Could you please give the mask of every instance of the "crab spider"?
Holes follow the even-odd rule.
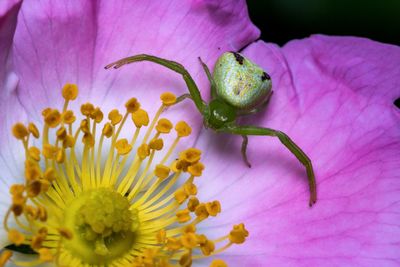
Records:
[[[282,131],[262,127],[247,125],[240,125],[236,124],[236,119],[241,116],[257,113],[261,108],[267,104],[272,94],[272,85],[270,76],[258,66],[238,53],[232,52],[225,52],[217,61],[212,75],[206,64],[199,59],[202,66],[211,84],[211,101],[207,104],[202,98],[200,92],[189,72],[179,63],[150,55],[142,54],[124,58],[110,64],[105,67],[107,69],[112,67],[116,69],[130,63],[142,61],[149,61],[166,67],[182,75],[183,78],[189,90],[189,94],[185,94],[177,98],[177,103],[187,98],[192,99],[198,110],[202,115],[205,126],[219,132],[229,133],[242,136],[243,140],[241,150],[244,162],[251,167],[246,154],[249,135],[269,136],[277,137],[284,146],[305,166],[308,178],[310,194],[309,206],[312,206],[317,201],[316,185],[314,173],[311,160],[293,140]]]

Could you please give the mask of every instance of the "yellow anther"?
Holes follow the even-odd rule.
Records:
[[[132,146],[128,143],[127,139],[121,139],[116,142],[115,147],[117,149],[117,153],[120,155],[125,155],[129,153],[132,149]]]
[[[163,244],[166,242],[166,233],[165,229],[160,230],[158,233],[157,231],[156,238],[158,243]]]
[[[191,127],[184,121],[180,121],[175,125],[175,129],[176,131],[178,136],[181,137],[185,137],[190,135],[192,131]]]
[[[10,231],[8,231],[8,238],[10,241],[11,242],[18,246],[22,244],[25,240],[25,236],[18,231],[19,230],[14,229],[10,229]]]
[[[158,132],[161,133],[169,133],[173,126],[171,122],[167,119],[163,118],[161,118],[157,123],[156,127],[155,127]]]
[[[36,138],[39,138],[40,136],[39,130],[38,129],[34,123],[29,123],[28,128],[29,132]]]
[[[27,193],[28,197],[35,197],[40,194],[41,190],[41,182],[38,180],[33,180],[29,182],[27,186]]]
[[[34,207],[30,205],[26,205],[24,211],[28,218],[33,219],[33,220],[37,219],[37,211]]]
[[[165,92],[161,94],[160,98],[163,104],[163,105],[168,106],[170,106],[176,103],[176,99],[177,99],[175,95],[176,94],[174,94],[170,92]]]
[[[104,118],[104,114],[103,113],[99,107],[96,107],[93,111],[90,116],[96,123],[100,123],[103,119]]]
[[[50,128],[54,128],[58,126],[61,121],[61,115],[59,111],[55,109],[53,109],[46,113],[46,114],[44,118],[45,122]]]
[[[47,220],[47,210],[42,206],[38,206],[37,211],[39,220],[43,222]],[[47,231],[48,230],[45,227],[44,229]],[[47,234],[47,232],[46,233],[45,237]],[[44,231],[43,229],[42,231]]]
[[[181,171],[182,171],[186,172],[188,168],[190,165],[190,163],[184,160],[178,160],[178,162],[176,164],[176,168],[180,170]]]
[[[192,265],[192,257],[191,252],[189,252],[184,254],[180,257],[179,262],[179,266],[186,267],[191,267]]]
[[[57,178],[56,173],[54,169],[52,168],[48,168],[44,173],[43,178],[51,183],[52,182]]]
[[[191,249],[197,246],[197,239],[195,234],[190,232],[188,233],[184,233],[181,238],[181,242],[184,247],[188,249]]]
[[[140,103],[138,102],[136,98],[132,98],[130,99],[125,103],[125,107],[126,107],[128,113],[132,113],[138,111],[140,107]]]
[[[209,215],[207,209],[206,210],[205,204],[202,203],[200,204],[196,207],[195,212],[196,216],[200,219],[204,219],[208,217]]]
[[[56,131],[56,135],[59,140],[65,140],[66,136],[67,136],[67,132],[65,127],[61,126],[63,127],[61,127]]]
[[[157,150],[159,150],[157,151],[162,150],[164,144],[162,139],[160,138],[156,138],[158,139],[152,139],[149,143],[149,148],[152,149]]]
[[[191,217],[190,215],[190,211],[186,209],[182,210],[181,210],[177,212],[176,213],[177,218],[179,223],[184,223],[190,221]]]
[[[223,260],[219,259],[216,259],[212,261],[210,267],[228,267],[228,266]]]
[[[77,85],[73,84],[70,84],[68,83],[64,85],[62,89],[62,95],[65,100],[75,100],[77,98],[78,94],[78,89]]]
[[[82,141],[86,146],[93,147],[95,143],[95,141],[93,135],[90,133],[85,133],[83,137],[82,136]]]
[[[180,153],[180,159],[190,163],[195,163],[199,161],[201,157],[201,150],[194,148],[190,148]]]
[[[167,238],[167,240],[166,245],[169,250],[177,250],[181,248],[182,247],[181,240],[177,238]]]
[[[158,164],[157,166],[156,164],[155,170],[155,174],[158,178],[162,179],[162,180],[167,178],[169,176],[170,172],[170,168],[164,165],[160,164]]]
[[[0,267],[4,267],[7,262],[12,256],[13,255],[12,251],[9,250],[5,250],[1,253],[0,258]]]
[[[50,187],[50,182],[44,179],[39,179],[39,180],[41,184],[41,192],[47,192]]]
[[[185,183],[183,187],[187,195],[196,195],[197,193],[197,188],[195,184],[188,182],[190,183]]]
[[[42,116],[45,117],[46,117],[46,115],[50,113],[52,109],[50,108],[46,108],[42,110]]]
[[[80,128],[83,133],[90,133],[89,125],[89,121],[87,119],[83,119],[80,124]]]
[[[205,242],[203,242],[200,246],[201,250],[203,254],[203,255],[207,256],[211,255],[212,251],[213,253],[215,249],[215,244],[211,241],[207,239],[206,238]]]
[[[10,194],[14,195],[18,195],[22,194],[25,190],[25,186],[22,184],[13,184],[10,188]]]
[[[73,111],[69,110],[68,110],[64,112],[62,116],[62,119],[65,124],[71,124],[75,122],[76,118],[74,115]]]
[[[80,109],[82,114],[85,116],[90,117],[90,116],[94,110],[95,109],[93,105],[94,104],[88,103],[86,103],[81,105],[81,109]]]
[[[55,159],[56,155],[58,151],[58,148],[50,144],[46,144],[42,146],[44,147],[43,148],[42,153],[43,154],[45,158],[50,159]]]
[[[102,134],[108,138],[112,136],[113,132],[113,127],[111,123],[106,123],[103,128],[102,133]]]
[[[40,161],[40,152],[39,148],[38,148],[34,146],[33,146],[28,149],[28,153],[31,158],[36,161]]]
[[[202,175],[202,171],[204,170],[205,166],[200,162],[196,162],[196,163],[188,167],[188,172],[192,175],[197,177]]]
[[[194,233],[196,232],[196,228],[194,224],[190,224],[186,226],[183,228],[183,233]]]
[[[231,243],[240,244],[244,243],[246,238],[247,237],[249,236],[249,232],[245,229],[245,227],[243,223],[241,223],[241,224],[233,226],[233,230],[230,231],[229,235],[229,239]]]
[[[143,144],[138,148],[137,153],[138,155],[141,160],[145,159],[146,157],[150,155],[150,149],[148,145],[147,144]]]
[[[27,160],[25,163],[25,177],[27,181],[29,181],[39,179],[40,175],[41,177],[41,172],[39,167],[37,163],[30,160]]]
[[[194,212],[199,205],[200,204],[199,200],[195,197],[191,197],[188,202],[187,205],[188,210],[192,212]]]
[[[69,229],[62,227],[61,227],[57,229],[59,233],[62,237],[68,239],[66,240],[71,240],[73,238],[73,234],[72,233]]]
[[[221,206],[219,201],[214,201],[206,203],[206,209],[210,216],[215,216],[221,212]]]
[[[123,117],[119,112],[117,109],[113,109],[113,110],[109,112],[108,117],[109,121],[110,119],[111,124],[115,126],[116,125],[121,121]]]
[[[65,159],[65,150],[63,149],[59,149],[56,155],[56,162],[59,163],[63,163]]]
[[[46,227],[42,227],[38,230],[38,234],[44,237],[44,238],[46,237],[48,233],[48,229]]]
[[[185,191],[186,190],[180,189],[179,189],[174,193],[174,197],[176,201],[180,204],[182,204],[188,197],[188,196]]]
[[[74,146],[75,142],[75,140],[73,136],[69,135],[67,135],[65,139],[63,141],[63,147],[66,148],[70,148]]]
[[[41,248],[38,250],[39,256],[39,260],[43,262],[49,262],[53,261],[53,256],[50,250],[46,248]]]
[[[20,216],[22,213],[24,209],[24,205],[22,204],[15,204],[13,203],[11,207],[11,211],[13,212],[15,216]],[[14,197],[13,200],[14,202]]]
[[[42,246],[44,239],[45,238],[41,235],[36,235],[32,237],[31,244],[31,248],[35,250],[39,250]]]
[[[149,123],[149,118],[148,114],[145,110],[141,109],[136,110],[138,111],[132,113],[132,119],[135,125],[135,126],[139,128],[143,126],[147,126]]]
[[[12,130],[12,134],[13,134],[15,138],[22,140],[29,135],[28,129],[26,128],[24,124],[20,123],[16,123],[13,127]]]

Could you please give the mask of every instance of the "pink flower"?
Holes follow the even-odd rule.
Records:
[[[400,239],[399,209],[400,197],[400,148],[399,111],[392,103],[400,94],[400,48],[360,38],[315,36],[290,42],[283,47],[261,41],[254,42],[260,33],[249,21],[245,1],[178,1],[80,1],[79,5],[66,1],[7,1],[0,3],[0,132],[1,208],[2,215],[10,205],[8,190],[11,184],[23,181],[25,156],[21,144],[12,137],[10,130],[15,123],[31,121],[42,126],[40,112],[47,107],[62,107],[61,88],[66,82],[76,83],[79,88],[79,98],[99,105],[106,110],[112,107],[124,108],[124,102],[133,95],[152,115],[159,106],[154,104],[161,92],[172,91],[178,95],[188,92],[182,78],[168,70],[150,63],[139,63],[116,70],[103,70],[106,64],[123,57],[140,53],[148,53],[180,62],[189,70],[201,90],[204,100],[209,98],[209,84],[198,60],[199,55],[211,68],[220,54],[226,51],[237,51],[244,47],[243,54],[264,68],[272,77],[274,94],[266,110],[254,116],[241,118],[240,123],[264,126],[284,131],[310,156],[314,165],[318,187],[318,201],[312,209],[308,208],[308,188],[304,167],[278,141],[269,137],[250,137],[248,155],[253,167],[249,170],[243,162],[240,153],[241,137],[217,134],[202,128],[201,117],[190,100],[170,108],[167,115],[176,122],[183,118],[193,127],[193,135],[182,143],[182,148],[192,145],[202,149],[205,167],[202,177],[197,180],[199,199],[221,201],[222,215],[200,223],[197,227],[211,239],[223,236],[233,224],[244,223],[250,234],[244,244],[232,246],[220,255],[230,266],[397,266],[400,261],[398,246]],[[208,266],[209,261],[194,261],[194,266]],[[8,242],[6,238],[1,239],[3,247]]]

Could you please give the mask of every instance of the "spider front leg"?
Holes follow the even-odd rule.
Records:
[[[265,128],[253,126],[247,126],[231,125],[219,130],[221,131],[243,136],[248,135],[271,136],[277,137],[284,146],[288,148],[305,167],[307,172],[310,193],[310,197],[309,204],[311,206],[316,203],[317,197],[315,177],[311,161],[307,155],[303,152],[301,148],[294,143],[286,134],[280,131],[274,130],[269,128]]]
[[[206,103],[202,100],[200,92],[198,88],[193,79],[189,73],[180,63],[173,61],[168,60],[154,56],[145,54],[142,54],[124,58],[109,64],[104,68],[108,69],[112,67],[116,69],[121,67],[124,65],[136,62],[143,61],[149,61],[166,67],[182,75],[183,78],[187,86],[190,93],[190,97],[186,93],[178,98],[178,101],[181,101],[187,98],[191,98],[195,104],[200,113],[204,114],[207,107]]]

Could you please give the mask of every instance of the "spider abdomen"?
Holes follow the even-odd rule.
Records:
[[[264,101],[271,89],[272,85],[270,77],[263,69],[240,54],[235,52],[227,52],[220,56],[215,65],[213,75],[216,86],[216,91],[219,97],[234,107],[243,110],[249,110],[255,107]]]

